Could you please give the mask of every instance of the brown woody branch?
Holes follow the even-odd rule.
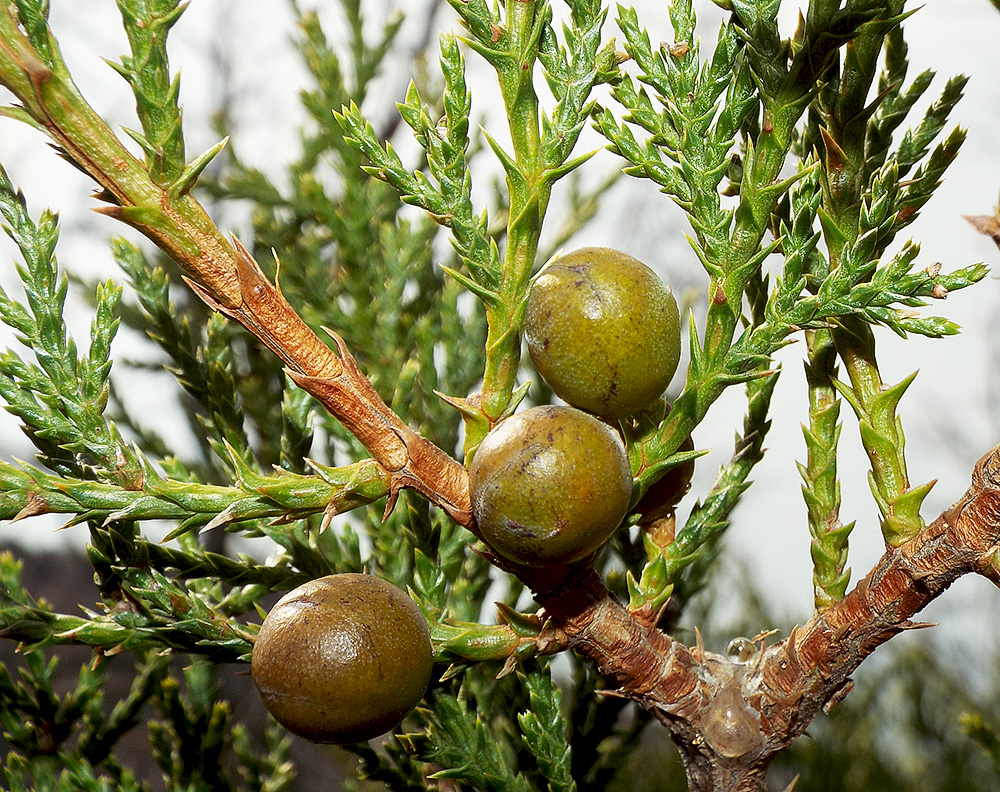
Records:
[[[690,649],[636,619],[610,595],[591,567],[567,570],[556,579],[538,573],[522,575],[576,650],[591,659],[619,689],[616,694],[633,698],[654,713],[671,732],[684,760],[692,792],[761,790],[770,760],[803,732],[820,710],[831,708],[851,689],[850,675],[878,647],[902,631],[924,626],[910,619],[964,574],[978,573],[998,582],[996,561],[1000,547],[1000,445],[977,462],[969,491],[916,537],[898,548],[891,548],[846,597],[772,647],[763,647],[754,659],[744,665],[705,650],[699,643]]]
[[[353,434],[390,475],[391,494],[386,509],[387,513],[393,508],[400,489],[406,487],[414,489],[445,510],[459,523],[468,526],[472,523],[467,474],[465,468],[432,443],[406,426],[385,403],[362,372],[341,338],[335,333],[329,332],[337,346],[337,354],[324,344],[303,321],[284,297],[278,286],[270,283],[246,248],[234,238],[236,254],[235,267],[241,298],[236,304],[222,304],[206,289],[189,279],[190,286],[211,308],[243,325],[287,364],[287,372],[294,382],[312,395]]]
[[[849,685],[849,675],[879,646],[902,631],[925,626],[910,620],[963,574],[979,573],[997,581],[993,563],[1000,541],[1000,445],[978,460],[972,475],[972,485],[962,498],[906,544],[888,550],[866,577],[842,600],[823,613],[817,615],[787,639],[766,652],[754,680],[760,691],[759,707],[768,725],[770,739],[778,750],[803,731],[819,707],[833,706]],[[774,707],[777,702],[788,702],[783,708]]]

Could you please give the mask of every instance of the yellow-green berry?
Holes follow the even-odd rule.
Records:
[[[541,376],[564,401],[591,413],[621,419],[637,412],[662,395],[676,371],[680,355],[680,333],[677,303],[671,291],[650,268],[631,256],[609,248],[589,247],[571,252],[546,265],[531,286],[526,305],[525,337],[531,359]]]

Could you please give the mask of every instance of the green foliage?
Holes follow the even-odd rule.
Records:
[[[191,264],[224,239],[190,192],[251,205],[250,249],[309,328],[335,331],[384,402],[407,425],[448,453],[470,460],[487,432],[528,396],[521,352],[526,293],[547,252],[542,236],[566,243],[594,214],[608,177],[591,193],[580,192],[578,175],[599,161],[579,145],[590,124],[628,177],[649,179],[683,211],[707,285],[705,309],[691,315],[689,366],[676,396],[620,423],[634,477],[632,505],[666,472],[705,453],[678,450],[730,386],[741,385],[747,402],[732,457],[682,521],[655,535],[630,518],[597,567],[630,608],[672,630],[709,581],[726,530],[764,452],[779,350],[805,333],[809,417],[801,470],[818,609],[840,601],[849,585],[848,540],[855,523],[842,524],[838,458],[844,400],[856,416],[887,543],[897,545],[924,529],[920,506],[931,486],[909,484],[899,406],[912,377],[887,387],[879,371],[875,327],[922,341],[957,333],[954,322],[916,311],[987,276],[982,264],[945,271],[919,261],[919,245],[898,237],[926,206],[965,138],[948,122],[966,79],[947,80],[937,100],[920,109],[935,75],[908,76],[903,0],[813,1],[790,40],[778,29],[779,0],[718,0],[728,13],[709,52],[702,52],[694,2],[668,3],[674,42],[655,45],[638,10],[620,5],[613,25],[602,2],[448,0],[463,32],[442,32],[432,75],[418,69],[396,109],[402,123],[376,124],[374,85],[396,44],[402,16],[373,27],[359,0],[341,0],[342,36],[330,39],[317,13],[297,7],[297,47],[313,84],[300,95],[309,117],[297,155],[276,184],[244,160],[238,133],[188,163],[167,38],[187,5],[174,0],[117,0],[131,53],[112,65],[134,92],[142,161],[131,156],[80,96],[59,53],[43,0],[19,0],[0,9],[0,82],[22,100],[2,113],[47,131],[62,153],[104,184],[105,213],[139,228],[181,263],[199,295],[225,301]],[[110,245],[126,282],[84,286],[95,314],[86,351],[70,336],[63,316],[70,282],[57,263],[58,217],[47,211],[34,219],[7,174],[0,170],[0,215],[19,252],[23,300],[0,292],[0,316],[19,344],[0,355],[0,395],[37,450],[35,463],[0,461],[0,520],[55,513],[89,529],[88,555],[101,596],[78,616],[59,613],[24,589],[16,560],[0,555],[0,633],[24,649],[19,675],[0,664],[0,726],[11,749],[2,770],[9,789],[148,789],[114,755],[120,737],[144,724],[168,789],[287,789],[292,783],[288,738],[277,727],[253,736],[218,690],[215,664],[247,661],[266,597],[323,574],[367,570],[410,590],[430,624],[438,670],[425,701],[384,745],[351,745],[362,776],[394,789],[587,790],[626,788],[650,713],[605,692],[599,673],[571,654],[567,674],[553,673],[545,657],[567,649],[566,638],[526,601],[524,584],[490,565],[467,531],[413,490],[395,500],[394,478],[348,429],[288,376],[271,345],[195,302],[167,258],[121,239]],[[153,430],[149,416],[116,400],[110,348],[121,322],[148,335],[173,379],[197,449],[187,454]],[[844,731],[847,715],[821,727],[823,754],[797,745],[790,761],[833,767],[856,788],[894,788],[891,762],[869,761],[852,775],[843,769],[869,748]],[[496,85],[473,87],[503,106],[507,130],[476,130],[469,61],[475,57],[495,71]],[[95,653],[69,693],[56,692],[51,646],[84,643]],[[114,704],[103,688],[107,666],[127,659],[137,665],[131,688]],[[996,760],[997,734],[969,700],[965,728]],[[874,684],[846,706],[889,712]],[[925,733],[947,742],[954,721],[929,723],[908,712]],[[897,664],[915,685],[932,659]],[[494,171],[504,176],[489,206],[479,196]],[[568,220],[553,230],[549,204],[564,199]],[[950,693],[946,681],[923,690],[936,702]],[[269,559],[241,542],[264,538]]]
[[[571,751],[567,742],[568,724],[561,708],[562,697],[559,689],[548,676],[540,673],[533,673],[522,678],[529,692],[529,710],[517,716],[526,746],[538,763],[540,771],[547,781],[550,792],[575,792],[577,786],[571,775]]]
[[[499,741],[484,719],[471,710],[465,696],[456,697],[446,696],[435,700],[435,716],[427,737],[428,745],[421,750],[430,760],[444,769],[435,773],[436,778],[462,778],[475,789],[487,792],[504,792],[508,790],[522,792],[529,789],[526,778],[516,773],[514,750],[509,735],[502,735]]]
[[[287,788],[291,775],[286,760],[290,739],[277,731],[268,731],[266,750],[261,751],[249,741],[245,727],[232,722],[228,703],[218,699],[212,684],[213,663],[199,658],[183,672],[184,690],[172,675],[172,657],[158,651],[127,652],[113,659],[97,654],[93,664],[83,664],[73,687],[64,694],[57,689],[58,660],[40,648],[41,634],[27,623],[27,608],[34,607],[37,614],[49,613],[32,602],[20,583],[20,565],[7,554],[0,555],[0,582],[3,592],[3,636],[35,644],[23,647],[23,660],[16,680],[5,666],[0,666],[0,720],[5,738],[12,749],[1,772],[9,790],[149,790],[149,786],[121,764],[115,753],[117,741],[148,719],[151,706],[158,716],[147,723],[154,757],[173,789],[238,790]],[[105,693],[112,663],[137,663],[130,687],[120,700],[110,703]],[[57,639],[71,639],[72,625],[49,619],[45,633]],[[224,769],[224,755],[233,752],[242,769],[238,779]],[[115,635],[96,636],[92,625],[80,625],[89,634],[80,640],[106,645]],[[128,640],[122,640],[121,649],[129,648]]]
[[[118,5],[133,54],[111,65],[130,85],[136,100],[136,110],[143,129],[142,134],[130,130],[129,135],[142,147],[150,174],[158,185],[167,186],[179,175],[184,165],[184,143],[178,99],[180,88],[179,77],[170,78],[166,48],[167,34],[187,7],[176,0],[164,0],[149,2],[142,0],[119,0]]]
[[[119,325],[115,314],[122,290],[110,282],[98,287],[90,350],[86,356],[78,359],[76,342],[68,336],[63,315],[69,280],[59,274],[55,260],[55,248],[58,237],[57,216],[45,212],[37,223],[29,217],[23,196],[15,191],[5,172],[0,171],[0,208],[8,235],[16,242],[25,260],[17,269],[25,290],[26,304],[19,303],[0,292],[0,319],[17,333],[19,341],[34,353],[36,363],[26,363],[15,352],[7,351],[0,362],[0,390],[10,410],[21,419],[23,428],[41,453],[41,460],[54,471],[68,475],[85,475],[92,469],[114,470],[127,477],[132,471],[124,460],[119,467],[117,457],[125,455],[124,444],[102,417],[107,400],[110,346]]]

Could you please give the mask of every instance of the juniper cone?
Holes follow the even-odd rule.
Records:
[[[7,751],[0,773],[9,790],[293,789],[306,742],[264,715],[248,666],[282,722],[306,738],[348,743],[328,760],[391,790],[466,788],[510,792],[632,789],[654,770],[662,787],[715,792],[835,784],[838,789],[990,788],[1000,762],[994,707],[978,703],[963,677],[924,649],[882,649],[958,578],[972,573],[1000,585],[1000,446],[975,463],[968,491],[936,518],[921,508],[933,483],[911,482],[902,423],[911,375],[879,345],[889,330],[918,350],[959,328],[926,307],[987,277],[985,265],[928,262],[906,230],[929,204],[966,134],[948,120],[966,81],[910,73],[904,32],[917,9],[900,0],[811,1],[792,32],[779,27],[780,0],[715,0],[724,13],[717,34],[698,24],[691,0],[668,2],[669,40],[656,45],[662,12],[583,0],[448,0],[411,15],[426,34],[410,62],[401,13],[375,20],[359,0],[341,0],[334,13],[293,4],[296,43],[311,82],[300,94],[308,119],[285,174],[274,182],[252,165],[237,123],[220,111],[220,142],[191,157],[167,40],[185,30],[187,5],[175,0],[116,0],[129,52],[109,62],[134,95],[134,128],[114,130],[78,87],[58,43],[73,35],[41,0],[16,0],[0,7],[0,82],[10,94],[4,124],[27,124],[94,182],[102,235],[119,223],[141,234],[108,242],[118,270],[104,282],[88,283],[57,259],[58,216],[28,207],[14,157],[0,173],[0,208],[22,290],[0,293],[0,318],[17,340],[0,358],[0,395],[35,451],[0,461],[0,518],[12,522],[52,513],[81,528],[96,588],[73,609],[55,608],[27,586],[16,554],[0,554],[0,635],[21,655],[0,665],[0,724]],[[771,515],[736,510],[765,451],[780,350],[799,339],[804,365],[801,489],[814,592],[811,617],[780,630],[746,585],[740,635],[718,626],[735,603],[723,541],[733,520],[746,520],[770,543]],[[635,189],[638,178],[660,191],[662,238],[688,236],[691,262],[664,261],[665,244],[646,263],[682,298],[687,332],[657,298],[621,307],[628,338],[580,321],[543,339],[548,353],[577,361],[555,375],[520,352],[534,343],[531,293],[558,252],[596,243],[611,263],[601,288],[627,292],[632,240],[594,220],[609,189]],[[113,346],[122,324],[150,338],[188,424],[165,432],[129,398],[120,371],[135,364]],[[885,552],[868,572],[848,569],[851,532],[877,530],[842,513],[839,470],[843,429],[861,439]],[[392,594],[381,608],[349,593],[324,602],[292,594],[278,614],[316,650],[265,661],[269,609],[288,592],[357,579]],[[712,483],[687,492],[704,422],[726,421],[717,401],[734,387],[746,401],[732,453]],[[552,408],[553,390],[575,404],[577,379],[601,381],[604,395],[625,392],[649,373],[653,384],[631,399]],[[391,678],[406,694],[358,724],[352,696]],[[496,523],[477,484],[497,438],[514,434],[522,451],[495,464],[486,489],[504,507]],[[570,414],[590,432],[513,432],[537,412]],[[74,339],[65,319],[71,280],[93,316],[89,340]],[[399,104],[381,108],[381,78],[405,61],[413,76]],[[355,644],[327,625],[329,604],[376,664],[341,662]],[[72,683],[55,679],[68,644],[90,647]],[[130,769],[126,735],[146,731],[152,755]],[[890,659],[852,694],[852,675],[875,651]],[[547,524],[520,506],[546,481]],[[238,227],[217,226],[229,201],[251,208]],[[546,297],[549,317],[564,318],[571,305],[557,293]],[[700,296],[681,295],[679,283],[699,283]]]

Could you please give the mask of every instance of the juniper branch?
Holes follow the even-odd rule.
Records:
[[[17,584],[16,572],[9,557],[4,560],[3,577],[0,581],[0,635],[32,647],[82,642],[110,653],[151,648],[214,654],[217,659],[235,660],[251,650],[247,634],[236,622],[219,618],[205,601],[158,573],[129,570],[129,586],[136,597],[132,604],[102,613],[90,612],[83,617],[55,613],[43,604],[35,602]],[[173,608],[183,602],[190,606],[181,620],[177,618]]]
[[[48,513],[72,515],[69,524],[92,520],[104,523],[117,520],[178,520],[180,525],[171,535],[180,535],[189,531],[225,526],[250,520],[277,519],[287,522],[313,514],[324,514],[326,518],[378,500],[389,493],[389,481],[383,470],[369,459],[341,468],[328,468],[315,463],[319,475],[308,476],[279,471],[271,476],[259,475],[243,464],[237,463],[238,483],[233,486],[222,486],[162,478],[144,457],[136,456],[142,473],[130,487],[109,483],[49,474],[26,465],[19,468],[0,461],[0,519],[17,519]]]
[[[187,6],[178,0],[117,0],[132,54],[111,66],[131,85],[136,101],[136,108],[143,131],[129,133],[142,147],[150,177],[158,186],[167,187],[179,177],[185,165],[184,139],[178,102],[180,86],[179,76],[170,77],[166,47],[167,32],[178,20]]]
[[[409,428],[382,402],[341,341],[335,353],[306,325],[275,286],[268,281],[246,249],[225,239],[190,190],[208,159],[195,160],[169,185],[163,189],[152,180],[145,165],[133,157],[80,95],[59,55],[51,32],[43,33],[50,54],[48,63],[22,31],[16,10],[5,7],[0,14],[0,80],[24,105],[15,115],[43,129],[68,157],[99,182],[113,205],[101,211],[139,229],[175,259],[190,276],[190,285],[211,308],[243,324],[287,364],[295,382],[315,396],[352,431],[394,479],[393,491],[412,485],[464,523],[470,523],[466,474],[463,467]]]
[[[0,358],[0,391],[50,466],[70,474],[110,477],[126,483],[138,473],[133,460],[116,431],[102,416],[108,397],[111,343],[118,328],[116,312],[122,291],[109,283],[99,285],[96,294],[96,313],[92,326],[89,353],[79,358],[76,343],[69,335],[62,315],[69,282],[56,263],[55,248],[58,238],[57,217],[45,211],[37,223],[29,216],[23,195],[15,191],[5,171],[0,168],[0,212],[7,223],[7,234],[17,243],[25,262],[17,268],[26,294],[27,309],[0,290],[0,319],[17,333],[22,343],[33,352],[37,365],[25,363],[9,349]]]

